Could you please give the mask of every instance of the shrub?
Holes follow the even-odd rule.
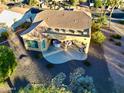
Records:
[[[91,67],[91,63],[87,60],[83,62],[85,66],[89,67],[90,65]]]
[[[1,44],[0,49],[0,83],[5,81],[8,77],[10,77],[16,68],[17,65],[16,58],[13,52],[9,47],[5,46],[2,46]]]
[[[102,44],[106,39],[106,37],[101,31],[97,31],[97,32],[92,33],[91,37],[92,36],[91,40],[92,38],[92,41],[98,44]]]
[[[42,54],[36,54],[33,56],[37,59],[39,59],[43,57]]]
[[[124,20],[119,22],[120,24],[124,24]]]
[[[102,24],[103,25],[107,25],[107,16],[100,16],[97,20],[97,22]]]
[[[97,8],[102,7],[102,0],[95,0],[94,6]]]
[[[116,35],[111,35],[112,38],[117,39],[121,39],[122,37],[118,34],[114,34]]]
[[[6,39],[7,39],[9,35],[8,32],[2,32],[1,34],[1,38]]]
[[[77,5],[79,2],[79,0],[70,0],[70,1],[72,5]]]
[[[81,3],[87,2],[87,0],[79,0],[80,4]]]
[[[50,63],[45,66],[49,69],[50,69],[54,67],[54,64]]]
[[[29,28],[29,26],[25,24],[21,24],[20,27],[25,29]]]
[[[120,46],[122,45],[121,42],[115,42],[115,45]]]
[[[92,22],[92,27],[91,28],[92,32],[100,31],[102,25],[100,25],[102,24],[95,21]]]

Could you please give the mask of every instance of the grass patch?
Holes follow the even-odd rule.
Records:
[[[42,54],[36,54],[32,56],[37,59],[41,59],[43,57]]]
[[[82,63],[84,63],[84,65],[88,67],[92,65],[91,64],[88,60],[86,60]]]
[[[50,63],[45,66],[49,69],[50,69],[54,67],[54,64]]]
[[[121,46],[122,45],[121,42],[115,42],[116,47],[117,46]]]
[[[116,35],[111,35],[111,37],[115,39],[119,39],[119,41],[122,37],[118,34],[114,34]]]

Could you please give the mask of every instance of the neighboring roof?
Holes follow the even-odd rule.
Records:
[[[84,12],[82,11],[71,11],[55,10],[47,10],[43,11],[36,15],[35,20],[34,18],[34,22],[41,21],[39,20],[44,20],[49,27],[53,28],[57,28],[70,29],[76,29],[80,30],[89,28],[91,24],[91,17]]]
[[[0,4],[0,14],[5,8],[6,10],[6,6],[2,4]]]
[[[30,9],[28,8],[17,7],[13,7],[9,10],[11,11],[19,13],[24,14]]]

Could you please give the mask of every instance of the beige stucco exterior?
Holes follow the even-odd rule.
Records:
[[[39,33],[40,34],[35,37],[32,33],[35,33],[35,31],[32,31],[28,33],[21,36],[23,39],[25,47],[27,50],[40,51],[46,51],[50,45],[51,40],[53,39],[57,39],[62,42],[67,41],[75,41],[80,43],[80,44],[84,43],[82,44],[86,45],[84,51],[87,55],[89,49],[90,41],[91,37],[89,32],[89,36],[88,37],[80,36],[66,35],[58,34],[57,36],[57,34],[50,36],[50,35],[46,37],[44,37]],[[32,48],[28,47],[27,42],[26,44],[26,40],[34,40],[38,42],[38,48]],[[41,45],[43,40],[45,40],[46,45],[46,49],[45,47],[43,50]],[[80,45],[79,46],[80,48]]]
[[[42,51],[47,51],[48,47],[49,49],[50,44],[53,44],[52,40],[54,39],[58,39],[56,40],[60,41],[60,46],[66,50],[68,48],[72,45],[83,52],[87,54],[88,52],[89,47],[90,43],[91,35],[91,17],[84,12],[82,11],[62,11],[48,10],[42,12],[38,14],[37,15],[33,22],[32,26],[28,30],[21,34],[21,36],[23,39],[25,47],[27,50]],[[67,43],[71,42],[71,45]],[[28,44],[27,41],[27,40],[29,40]],[[35,48],[34,46],[37,45]],[[33,45],[32,46],[32,44],[33,41]],[[32,47],[33,46],[33,47],[34,48],[30,48]]]

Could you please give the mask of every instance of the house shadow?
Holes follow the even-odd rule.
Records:
[[[22,88],[26,87],[29,83],[30,85],[30,83],[25,77],[21,77],[20,79],[20,77],[16,77],[13,82],[14,90],[13,88],[11,92],[14,93],[18,93],[19,89]]]
[[[20,20],[14,22],[14,25],[13,23],[12,27],[14,30],[20,25],[26,22],[31,22],[32,23],[35,18],[37,14],[38,13],[42,11],[43,10],[40,10],[36,8],[30,8],[26,13],[25,11],[25,15],[24,13],[22,17]]]

